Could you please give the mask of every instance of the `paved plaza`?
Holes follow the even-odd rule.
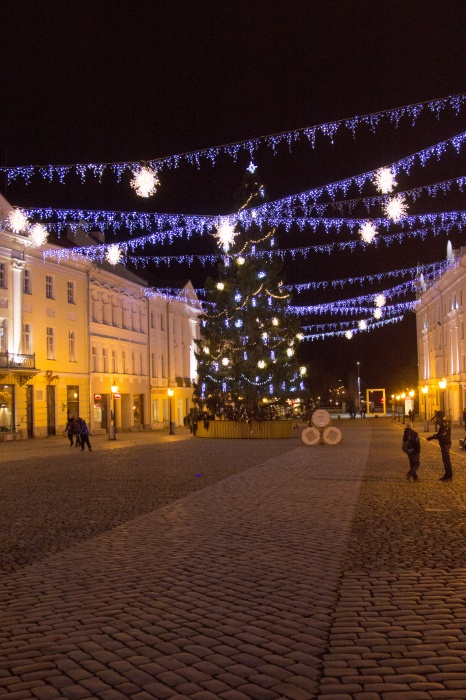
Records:
[[[420,481],[407,482],[408,459],[401,451],[402,426],[386,418],[336,422],[344,434],[341,445],[306,447],[298,438],[264,441],[200,440],[181,428],[174,437],[161,433],[121,436],[115,443],[102,436],[92,438],[93,452],[80,453],[63,438],[0,445],[0,698],[137,700],[162,699],[225,700],[393,700],[466,699],[466,495],[465,454],[455,446],[464,431],[454,428],[453,482],[439,483],[443,470],[437,443],[422,441]]]

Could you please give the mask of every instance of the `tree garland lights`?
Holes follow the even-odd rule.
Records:
[[[183,162],[200,168],[203,160],[215,165],[220,155],[226,155],[236,161],[241,153],[246,153],[251,160],[255,152],[262,146],[270,148],[275,155],[279,146],[284,145],[290,149],[293,144],[305,138],[311,146],[315,147],[317,136],[321,135],[327,137],[333,143],[336,135],[343,128],[347,129],[355,136],[358,128],[365,126],[374,132],[381,124],[386,122],[397,127],[402,119],[409,118],[413,127],[422,112],[429,110],[439,118],[441,113],[450,107],[457,116],[461,110],[466,99],[466,92],[442,98],[354,117],[289,131],[228,144],[145,161],[145,168],[154,173],[163,169],[177,169]],[[35,165],[21,166],[1,166],[0,171],[6,174],[8,184],[20,178],[28,185],[36,174],[49,181],[56,179],[63,184],[66,177],[72,174],[76,175],[84,182],[88,174],[100,181],[105,173],[111,172],[119,183],[125,173],[131,172],[135,178],[142,168],[139,162],[119,162],[117,163],[99,163],[39,166]]]

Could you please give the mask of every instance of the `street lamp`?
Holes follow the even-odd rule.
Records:
[[[402,423],[405,424],[405,407],[406,409],[405,401],[406,395],[404,391],[401,395],[402,403]]]
[[[360,382],[360,362],[357,362],[357,369],[358,377],[357,375],[358,395],[358,408],[360,411],[361,405],[361,401]]]
[[[445,389],[447,385],[447,382],[445,378],[441,378],[443,379],[439,380],[438,385],[441,391],[441,396],[440,394],[441,402],[441,409],[445,414]]]
[[[401,397],[398,393],[395,398],[396,398],[395,403],[395,409],[398,419],[399,419],[398,413],[398,409],[397,404],[400,400]]]
[[[115,407],[115,396],[118,392],[118,387],[114,378],[111,388],[111,404],[110,423],[108,436],[109,440],[116,440],[116,430]]]
[[[393,393],[391,396],[392,402],[391,400],[392,406],[392,416],[395,421],[396,415],[395,411],[396,405],[396,401],[395,396]]]
[[[173,389],[169,388],[168,387],[167,394],[168,392],[169,412],[169,434],[171,435],[175,434],[174,428],[174,424],[172,421],[172,397],[174,393]]]
[[[426,385],[421,388],[422,393],[424,397],[424,432],[429,432],[429,424],[427,420],[427,400],[428,386]]]

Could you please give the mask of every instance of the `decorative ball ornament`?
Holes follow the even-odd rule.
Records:
[[[382,318],[382,309],[380,308],[376,308],[374,311],[374,315],[373,313],[374,318],[378,320]]]
[[[208,355],[209,353],[210,355],[210,351],[208,347],[204,345],[203,352]]]
[[[146,167],[142,167],[137,171],[133,171],[133,178],[131,181],[131,186],[135,191],[137,195],[146,198],[150,197],[155,193],[160,182],[157,176],[156,171]]]
[[[27,217],[24,212],[20,209],[13,209],[10,213],[7,218],[7,222],[9,227],[14,233],[18,234],[27,229],[28,225],[28,221]]]
[[[375,305],[379,308],[383,307],[386,303],[386,299],[385,295],[381,293],[375,296],[374,301]]]
[[[273,326],[278,326],[279,324],[279,320],[275,317],[271,319],[273,320],[271,321]]]
[[[358,328],[362,331],[368,330],[367,329],[367,322],[364,320],[360,320],[358,324]]]
[[[376,171],[374,176],[373,181],[378,191],[383,194],[387,194],[391,193],[398,183],[396,182],[394,174],[390,168],[383,167]]]
[[[257,364],[257,365],[260,369],[264,369],[266,366],[266,362],[263,360],[259,360]]]
[[[359,235],[363,242],[370,244],[378,233],[374,225],[370,222],[365,222],[362,226],[359,231]]]
[[[229,358],[225,357],[223,358],[222,359],[222,364],[224,367],[228,366],[230,361],[229,362]]]
[[[306,374],[307,370],[305,366],[301,366],[299,372],[300,370],[300,373],[303,377]]]
[[[349,330],[347,332],[346,330],[345,336],[348,340],[352,339],[353,335],[353,332]]]
[[[287,349],[286,353],[288,357],[292,357],[294,353],[293,349],[290,347],[288,348]]]
[[[46,228],[40,223],[35,223],[31,228],[29,232],[29,237],[34,245],[39,247],[45,244],[47,240],[48,236],[48,232]]]
[[[219,282],[218,284],[217,282],[216,288],[221,291],[224,290],[225,286],[223,282]]]
[[[112,265],[117,265],[121,260],[122,256],[122,252],[120,248],[117,244],[111,244],[107,249],[105,256],[106,260]]]
[[[223,220],[220,225],[215,236],[220,244],[223,248],[227,253],[233,243],[235,238],[238,234],[234,229],[231,223],[227,220]]]
[[[403,195],[399,194],[394,197],[390,198],[385,204],[383,208],[384,213],[386,217],[390,219],[395,223],[399,222],[401,219],[407,215],[407,204]]]
[[[245,264],[245,258],[241,256],[240,255],[237,259],[237,264],[241,266]]]

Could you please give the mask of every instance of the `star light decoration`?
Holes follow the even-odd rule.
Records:
[[[363,242],[370,244],[378,233],[373,223],[369,222],[365,222],[359,230],[359,234]]]
[[[364,320],[360,320],[358,324],[359,329],[362,331],[368,330],[367,329],[367,322]]]
[[[378,320],[382,318],[382,309],[380,308],[376,308],[373,315],[376,320]]]
[[[234,240],[238,233],[234,231],[234,228],[228,220],[223,220],[220,224],[215,235],[219,243],[223,248],[226,253],[229,249],[234,242]],[[240,264],[239,259],[238,260],[238,264]]]
[[[394,188],[398,184],[395,179],[395,175],[390,168],[383,167],[376,171],[374,175],[373,181],[378,191],[384,194],[388,194],[392,192]]]
[[[374,304],[375,302],[376,307],[380,308],[384,306],[386,303],[386,298],[384,294],[380,293],[381,294],[376,295],[374,299]]]
[[[406,216],[407,212],[407,204],[403,195],[399,194],[394,197],[388,199],[388,201],[384,204],[383,209],[385,216],[390,219],[395,223],[399,222],[402,218]]]
[[[133,178],[131,181],[131,186],[135,191],[137,195],[146,198],[150,197],[155,193],[160,182],[157,176],[156,171],[144,166],[137,171],[133,171]]]
[[[7,218],[7,222],[9,227],[14,233],[18,234],[27,229],[28,225],[28,221],[27,217],[24,212],[20,209],[15,208],[11,211]]]
[[[29,232],[29,237],[33,244],[39,247],[43,245],[47,240],[48,236],[48,232],[46,228],[40,223],[35,223],[31,228]]]
[[[111,244],[107,249],[105,256],[106,260],[112,265],[117,265],[121,260],[122,256],[122,252],[117,244]]]
[[[353,332],[349,330],[347,332],[346,330],[345,336],[348,340],[352,339],[353,335]]]

